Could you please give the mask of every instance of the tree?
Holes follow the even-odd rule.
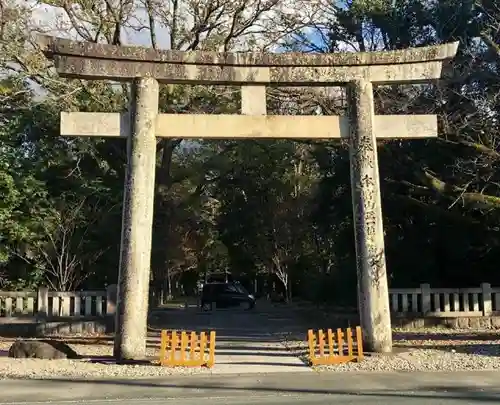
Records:
[[[85,198],[71,202],[67,200],[62,202],[49,222],[44,222],[43,227],[44,231],[43,238],[35,247],[33,260],[38,268],[43,271],[46,281],[51,289],[58,291],[75,291],[89,277],[96,271],[95,265],[108,247],[95,246],[89,238],[93,228],[97,223],[107,207],[98,205],[89,207]],[[84,211],[92,208],[90,213]],[[93,218],[91,222],[87,220]]]

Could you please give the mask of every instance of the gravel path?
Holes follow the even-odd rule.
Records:
[[[394,339],[395,353],[389,355],[367,356],[361,363],[351,363],[339,365],[315,367],[319,371],[335,371],[339,372],[360,371],[450,371],[473,370],[491,370],[500,369],[500,333],[489,330],[478,331],[464,330],[443,331],[443,329],[428,329],[424,331],[394,331]],[[304,357],[308,350],[306,342],[289,340],[286,345],[292,350],[296,351]]]
[[[184,368],[178,367],[174,368],[164,367],[155,364],[151,365],[122,365],[90,362],[90,358],[105,358],[112,355],[113,349],[112,342],[103,339],[92,344],[71,343],[75,342],[82,342],[84,339],[66,339],[69,345],[79,354],[85,357],[81,360],[50,360],[28,359],[13,359],[7,357],[8,350],[14,340],[0,338],[0,379],[15,378],[43,378],[72,377],[79,378],[126,377],[153,377],[173,375],[211,373],[207,368]],[[147,348],[147,355],[158,358],[158,345]]]

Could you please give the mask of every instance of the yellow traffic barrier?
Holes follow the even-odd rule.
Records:
[[[335,333],[329,328],[325,333],[322,329],[316,333],[312,330],[308,330],[309,359],[312,366],[321,365],[327,365],[340,364],[355,361],[361,361],[363,358],[362,332],[359,326],[355,328],[355,335],[350,327],[344,330],[338,328]]]
[[[200,333],[183,331],[179,332],[175,330],[170,331],[166,330],[161,330],[160,360],[161,366],[176,367],[212,367],[215,363],[215,349],[216,331],[211,331],[208,338],[205,332]]]

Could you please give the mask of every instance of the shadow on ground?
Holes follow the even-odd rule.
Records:
[[[49,381],[56,382],[62,386],[66,383],[88,383],[100,385],[121,386],[152,388],[156,389],[156,393],[160,393],[163,388],[166,396],[168,391],[195,390],[202,390],[208,396],[212,390],[218,394],[225,389],[228,393],[241,391],[251,393],[264,392],[278,394],[308,394],[358,396],[371,397],[375,399],[390,398],[410,398],[422,400],[435,400],[439,398],[443,398],[466,402],[470,401],[490,403],[500,403],[500,390],[483,389],[473,386],[437,385],[430,385],[420,386],[408,392],[401,390],[389,390],[385,389],[377,390],[357,390],[322,388],[308,388],[299,383],[295,388],[288,387],[244,386],[227,385],[216,382],[212,384],[209,380],[199,384],[187,384],[155,382],[136,380],[117,381],[113,380],[80,380],[50,379]]]
[[[499,339],[500,335],[498,331],[484,332],[471,333],[471,332],[462,333],[452,332],[443,331],[442,333],[424,333],[416,331],[410,331],[406,332],[393,332],[393,339],[419,340],[432,341],[438,341],[451,340],[449,339],[464,341],[470,340],[483,341],[495,340]]]
[[[498,332],[458,333],[451,333],[444,331],[442,333],[408,332],[393,332],[393,338],[395,345],[403,348],[414,349],[428,349],[466,354],[472,354],[497,357],[500,356],[500,344],[498,344],[499,338]],[[410,340],[412,343],[405,343]]]
[[[496,344],[461,344],[439,345],[430,345],[426,344],[425,346],[416,344],[412,345],[399,346],[398,348],[405,349],[428,349],[435,350],[452,353],[470,354],[487,356],[492,357],[500,357],[500,345]]]
[[[229,373],[231,366],[238,372],[245,372],[245,365],[255,372],[269,372],[273,370],[281,371],[289,365],[289,371],[293,371],[300,367],[306,368],[304,362],[298,357],[296,352],[289,350],[284,343],[288,334],[295,333],[305,336],[307,329],[291,310],[285,306],[277,308],[270,303],[258,303],[256,310],[249,311],[243,309],[217,310],[206,312],[200,312],[197,307],[157,309],[150,314],[147,343],[147,348],[160,349],[160,331],[164,329],[191,332],[216,332],[216,369]],[[76,345],[96,345],[113,346],[113,338],[110,334],[105,336],[79,337],[52,336],[52,338]],[[93,361],[106,364],[113,363],[112,359],[105,356],[83,356],[88,361]]]

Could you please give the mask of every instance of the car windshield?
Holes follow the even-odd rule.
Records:
[[[241,284],[237,283],[238,284],[234,284],[235,289],[240,293],[246,295],[248,295],[248,292]]]

